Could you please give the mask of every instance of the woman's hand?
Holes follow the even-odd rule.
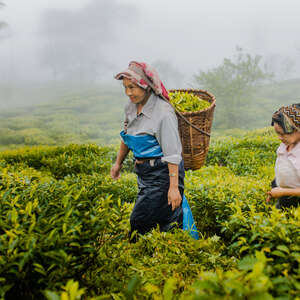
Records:
[[[181,195],[178,188],[174,187],[170,187],[168,191],[168,205],[172,205],[172,210],[174,210],[178,207],[180,206],[182,199]]]
[[[267,192],[268,197],[267,199],[267,203],[269,199],[270,202],[270,198],[279,198],[283,196],[286,196],[287,195],[286,191],[287,189],[282,188],[278,187],[274,187],[276,188],[272,188],[269,192]]]
[[[267,196],[266,201],[267,203],[271,202],[272,198],[270,194],[269,193],[271,192],[267,192]]]
[[[129,148],[125,145],[123,141],[121,141],[120,145],[120,149],[117,155],[117,157],[114,165],[111,167],[110,174],[112,178],[112,179],[116,180],[120,178],[120,171],[122,167],[122,164],[127,155],[129,151]]]
[[[123,166],[117,163],[115,163],[112,167],[110,171],[110,176],[111,174],[112,179],[116,180],[120,178],[120,171],[122,167]]]

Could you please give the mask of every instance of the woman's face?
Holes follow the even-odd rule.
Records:
[[[274,126],[275,132],[276,132],[280,141],[286,145],[293,145],[297,144],[300,140],[300,132],[296,130],[296,131],[293,132],[288,134],[284,132],[283,128],[277,123],[275,121]]]
[[[143,89],[134,83],[129,79],[127,78],[123,78],[123,87],[124,85],[126,95],[130,98],[131,102],[135,104],[139,104],[145,101],[147,93],[146,90]]]

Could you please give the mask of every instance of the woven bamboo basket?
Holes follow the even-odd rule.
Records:
[[[182,145],[182,154],[184,162],[184,166],[185,170],[191,169],[194,170],[201,168],[204,165],[206,156],[209,148],[210,136],[213,118],[214,109],[216,104],[216,100],[214,96],[210,93],[206,91],[197,89],[173,89],[168,92],[184,92],[191,93],[211,103],[210,107],[204,110],[199,111],[195,112],[178,112],[176,109],[176,113],[178,118],[179,131]]]

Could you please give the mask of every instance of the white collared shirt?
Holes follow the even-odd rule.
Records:
[[[169,103],[152,93],[146,103],[143,107],[141,113],[137,116],[137,105],[129,101],[125,108],[125,116],[128,121],[127,130],[127,134],[134,135],[147,134],[155,136],[162,149],[163,154],[162,161],[179,165],[182,159],[181,152],[182,152],[182,148],[178,130],[178,121],[174,109]]]
[[[296,144],[288,153],[286,144],[281,143],[277,150],[277,157],[275,165],[275,174],[276,182],[279,187],[286,188],[300,188],[300,143]]]

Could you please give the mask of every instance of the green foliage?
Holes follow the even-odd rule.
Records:
[[[123,108],[126,102],[126,96],[121,94],[120,90],[113,88],[93,86],[77,88],[75,87],[67,87],[63,90],[57,86],[51,87],[42,91],[35,91],[35,93],[48,94],[52,95],[47,101],[35,100],[40,104],[11,110],[1,110],[0,131],[0,145],[66,145],[72,143],[83,144],[81,143],[110,144],[115,144],[120,141],[119,134],[122,128],[123,122]],[[0,85],[0,91],[7,88]],[[53,94],[52,88],[56,90],[56,94]],[[29,93],[26,89],[23,94]],[[33,98],[37,95],[29,95]]]
[[[14,130],[7,128],[0,128],[0,143],[1,145],[20,144],[24,144],[25,142],[25,137],[20,134]]]
[[[81,297],[84,293],[84,289],[79,289],[79,285],[78,282],[74,282],[73,280],[69,280],[66,285],[67,286],[63,287],[64,291],[62,291],[60,296],[56,293],[49,291],[45,291],[45,295],[48,300],[61,300],[59,299],[66,300],[76,300],[81,299]]]
[[[260,299],[264,299],[268,300],[274,299],[270,292],[272,288],[272,283],[265,269],[268,260],[266,258],[263,253],[256,252],[256,257],[245,257],[239,264],[239,269],[235,269],[225,272],[221,270],[217,270],[217,272],[204,272],[201,277],[201,280],[195,282],[191,287],[192,295],[186,295],[183,299],[199,299],[203,300],[210,299],[253,299],[251,300]]]
[[[199,111],[207,109],[210,105],[210,103],[209,102],[199,98],[199,97],[189,93],[185,92],[175,92],[173,93],[169,93],[170,99],[170,101],[172,104],[178,111],[183,112],[192,112]]]
[[[242,139],[240,138],[227,137],[219,140],[217,138],[212,141],[206,160],[206,165],[216,165],[225,166],[231,169],[235,174],[239,175],[248,176],[248,175],[263,176],[265,172],[264,166],[273,166],[276,158],[276,148],[279,146],[280,142],[276,136],[275,136],[273,128],[265,128],[244,134]]]
[[[299,299],[300,295],[300,239],[300,208],[280,211],[265,203],[266,193],[273,178],[275,153],[278,142],[269,128],[248,132],[239,132],[235,138],[225,137],[215,137],[211,145],[205,166],[199,170],[186,172],[185,193],[191,207],[201,237],[197,242],[179,228],[167,233],[160,233],[157,229],[139,238],[136,243],[129,243],[129,217],[137,192],[136,175],[132,174],[133,164],[130,157],[125,163],[124,172],[118,181],[113,181],[108,173],[115,158],[117,147],[99,147],[95,145],[70,145],[62,147],[29,147],[11,151],[4,151],[0,155],[0,299],[165,299]]]
[[[186,182],[186,194],[193,211],[197,216],[196,223],[199,230],[207,235],[220,234],[221,226],[222,222],[228,218],[232,213],[231,203],[238,201],[243,210],[248,210],[250,205],[254,205],[258,209],[262,209],[262,203],[264,202],[265,194],[269,187],[268,180],[261,181],[255,177],[243,176],[236,175],[229,169],[225,167],[210,166],[204,167],[199,171],[187,173]],[[272,177],[271,175],[269,180],[271,181]]]
[[[225,235],[231,240],[227,249],[228,255],[234,255],[244,257],[247,255],[252,255],[258,250],[264,252],[269,262],[264,271],[268,276],[272,284],[274,296],[284,296],[288,299],[294,299],[295,296],[300,296],[300,287],[299,283],[300,275],[299,269],[300,257],[300,230],[299,226],[300,222],[299,213],[300,209],[283,212],[272,207],[267,213],[256,211],[252,205],[249,211],[242,211],[239,206],[240,202],[230,204],[234,212],[230,217],[229,220],[224,222],[222,230]],[[245,260],[244,258],[241,263]]]
[[[142,299],[152,294],[156,294],[162,296],[162,294],[179,293],[184,287],[192,282],[201,274],[202,270],[213,269],[219,266],[225,268],[235,263],[231,259],[222,256],[220,250],[224,247],[217,237],[196,241],[192,239],[184,232],[176,230],[172,233],[159,233],[156,229],[145,236],[140,238],[136,244],[129,244],[129,242],[124,240],[108,248],[103,247],[99,252],[97,264],[92,268],[87,276],[91,285],[99,288],[94,292],[108,295],[115,293],[128,294],[128,289],[124,283],[132,284],[133,278],[138,278],[135,288],[135,299]],[[176,277],[176,284],[174,285],[166,279]]]

